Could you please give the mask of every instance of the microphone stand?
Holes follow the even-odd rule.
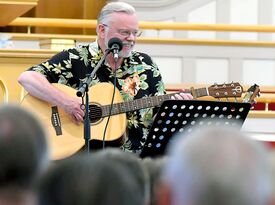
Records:
[[[104,56],[102,56],[102,57],[92,72],[86,80],[79,88],[77,91],[76,95],[79,97],[82,97],[82,102],[84,102],[84,96],[86,96],[85,104],[85,108],[84,125],[84,131],[85,149],[88,154],[90,151],[90,146],[89,142],[91,138],[90,121],[90,115],[89,96],[88,91],[89,93],[89,86],[92,81],[93,78],[98,69],[99,69],[105,60],[107,55],[113,50],[111,49],[107,49],[105,52]]]

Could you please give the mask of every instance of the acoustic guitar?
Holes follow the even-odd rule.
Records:
[[[102,140],[105,126],[107,121],[107,118],[111,112],[111,115],[105,136],[105,142],[111,142],[116,141],[120,142],[125,131],[127,121],[126,116],[126,112],[162,105],[160,104],[164,101],[172,98],[170,97],[176,93],[144,98],[126,102],[123,102],[123,100],[118,89],[115,90],[114,103],[110,112],[110,105],[113,92],[113,85],[109,83],[100,83],[90,87],[89,94],[91,100],[90,105],[90,110],[89,114],[91,125],[91,140]],[[74,124],[69,115],[60,108],[27,94],[23,99],[21,105],[25,107],[38,116],[48,133],[48,139],[51,155],[51,159],[56,160],[64,158],[74,154],[84,146],[85,142],[83,138],[83,124],[79,125]],[[242,86],[238,83],[229,83],[231,84],[214,85],[207,88],[191,89],[185,91],[192,94],[195,99],[203,96],[211,96],[215,98],[220,98],[241,97],[243,90]],[[59,84],[53,84],[54,86],[70,96],[76,96],[76,90],[65,85]]]

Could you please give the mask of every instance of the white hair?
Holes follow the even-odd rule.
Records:
[[[97,19],[97,25],[102,24],[108,24],[109,22],[109,18],[111,14],[118,12],[120,12],[128,14],[135,14],[135,8],[129,4],[128,4],[124,2],[113,2],[106,4],[102,9]]]
[[[267,150],[257,142],[250,139],[240,132],[236,130],[226,128],[216,127],[205,129],[192,133],[188,136],[179,135],[177,140],[170,147],[170,158],[165,169],[163,177],[165,182],[171,187],[173,205],[185,204],[208,205],[222,204],[225,205],[232,205],[236,204],[243,205],[265,205],[271,196],[270,171],[270,165],[267,159]]]

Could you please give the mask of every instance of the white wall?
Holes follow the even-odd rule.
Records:
[[[136,49],[150,54],[157,63],[164,76],[165,83],[210,83],[208,84],[229,82],[233,81],[248,85],[256,83],[260,85],[275,85],[275,49],[267,47],[263,48],[253,47],[218,46],[203,46],[181,45],[158,45],[138,44]]]

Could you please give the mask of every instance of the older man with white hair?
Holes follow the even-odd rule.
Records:
[[[187,136],[180,135],[176,141],[170,147],[170,156],[166,167],[163,174],[163,178],[158,197],[159,201],[158,205],[269,205],[271,197],[271,190],[270,165],[267,160],[268,152],[260,143],[252,140],[239,131],[231,129],[218,127],[196,130],[195,132]]]

